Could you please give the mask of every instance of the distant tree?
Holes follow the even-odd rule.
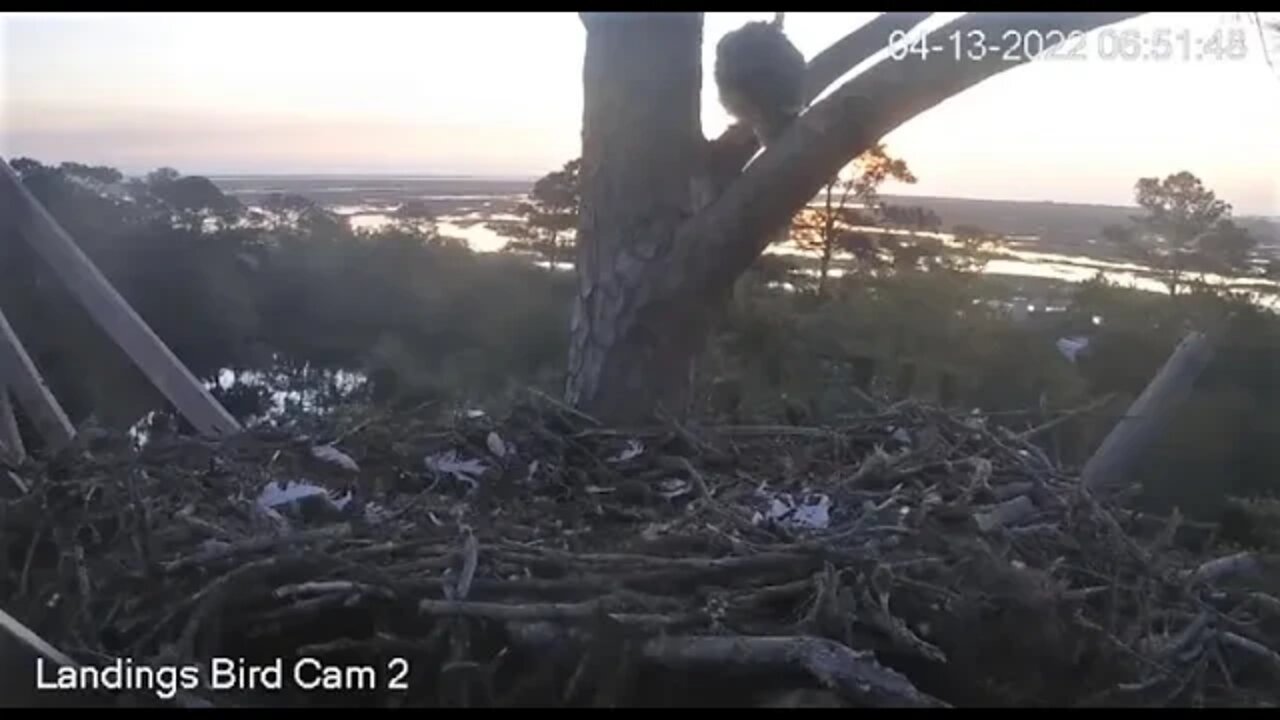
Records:
[[[888,155],[883,144],[876,144],[852,162],[854,174],[845,178],[837,177],[828,182],[821,193],[822,206],[804,208],[793,220],[790,239],[799,248],[819,254],[818,293],[824,295],[832,261],[836,252],[851,252],[856,260],[868,258],[869,238],[866,228],[880,223],[884,218],[885,206],[879,195],[879,186],[890,179],[912,184],[917,181],[905,161]]]
[[[149,174],[145,181],[146,190],[167,209],[174,225],[200,231],[210,224],[216,229],[224,229],[239,223],[246,209],[236,198],[225,195],[213,182],[202,176],[183,176],[171,168],[164,168]]]
[[[578,223],[581,198],[579,189],[580,161],[576,159],[566,163],[562,168],[547,174],[535,183],[526,201],[519,204],[514,212],[521,220],[489,223],[490,228],[511,240],[506,247],[510,250],[535,253],[547,261],[551,270],[555,270],[558,264],[567,254],[573,232]]]
[[[939,261],[942,266],[952,270],[970,272],[978,272],[985,268],[993,250],[1004,244],[1005,238],[999,234],[990,232],[976,226],[960,224],[952,228],[954,251],[940,253]]]
[[[1197,272],[1239,272],[1248,269],[1249,254],[1257,241],[1230,219],[1231,206],[1219,198],[1190,172],[1182,171],[1160,179],[1153,177],[1139,179],[1135,186],[1136,203],[1147,212],[1145,216],[1132,218],[1135,225],[1131,233],[1114,226],[1104,229],[1104,236],[1127,247],[1132,255],[1145,262],[1158,273],[1172,296],[1187,282],[1186,274]]]
[[[436,215],[427,202],[422,200],[408,200],[402,204],[391,213],[391,219],[395,228],[404,232],[434,238],[437,234],[438,228]]]
[[[308,235],[313,240],[327,239],[333,240],[348,236],[350,232],[342,219],[305,197],[292,194],[271,193],[260,201],[260,210],[251,216],[251,220],[257,225],[278,233],[287,232],[298,232]]]

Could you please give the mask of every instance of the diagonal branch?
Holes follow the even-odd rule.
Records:
[[[891,35],[896,31],[909,31],[933,14],[929,12],[889,12],[884,13],[850,33],[814,57],[807,65],[805,101],[810,104],[828,87],[865,60],[888,46]]]
[[[981,60],[957,59],[951,52],[931,52],[925,60],[912,55],[903,60],[885,59],[849,81],[805,113],[777,143],[765,151],[715,202],[681,226],[669,260],[675,267],[687,268],[703,287],[730,284],[764,251],[774,230],[785,225],[840,168],[898,126],[985,79],[1021,64],[990,52]],[[935,31],[939,37],[958,32],[982,31],[988,39],[999,37],[1005,32],[1087,31],[1141,14],[1080,12],[1076,13],[970,13]]]
[[[888,46],[890,36],[897,30],[908,31],[930,16],[930,12],[886,12],[854,30],[807,62],[805,104],[811,103],[829,86],[866,59]],[[757,140],[747,125],[737,123],[728,128],[711,144],[722,149],[723,155],[717,164],[731,169],[734,177],[759,148]]]

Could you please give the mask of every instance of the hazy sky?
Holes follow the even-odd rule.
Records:
[[[368,172],[533,175],[552,169],[579,152],[585,32],[576,16],[568,13],[268,14],[207,13],[131,14],[5,14],[0,42],[0,153],[54,162],[65,160],[109,164],[134,173],[167,164],[187,173],[317,173]],[[1200,38],[1218,28],[1245,27],[1249,52],[1244,60],[1038,62],[1002,73],[919,117],[885,138],[891,151],[906,158],[921,181],[909,192],[953,196],[1128,204],[1136,178],[1190,169],[1241,212],[1280,214],[1280,75],[1267,64],[1257,31],[1224,13],[1172,14],[1152,14],[1115,27],[1187,29]],[[787,13],[787,32],[808,58],[874,15],[867,13]],[[709,69],[715,41],[724,33],[763,14],[708,14],[704,55]],[[704,129],[713,135],[727,124],[709,80],[704,88]]]

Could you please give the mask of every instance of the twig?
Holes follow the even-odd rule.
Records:
[[[257,553],[289,546],[319,541],[339,539],[351,534],[351,528],[347,523],[277,536],[251,538],[224,546],[218,546],[191,556],[172,561],[161,565],[165,573],[174,573],[186,569],[230,559],[240,555]]]
[[[1115,393],[1109,393],[1088,403],[1081,407],[1067,411],[1048,421],[1015,435],[1016,440],[1026,442],[1043,433],[1084,414],[1088,414],[1103,407],[1113,401],[1116,397]]]
[[[527,387],[526,389],[529,393],[559,410],[575,417],[599,428],[604,427],[603,423],[595,418],[560,401],[533,387]]]
[[[286,598],[302,595],[325,595],[333,593],[340,593],[374,595],[390,599],[394,598],[396,594],[387,588],[349,581],[314,581],[281,586],[272,593],[277,598]]]

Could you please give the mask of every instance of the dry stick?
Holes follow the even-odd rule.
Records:
[[[331,540],[338,539],[350,534],[351,528],[346,524],[332,526],[297,532],[280,536],[257,537],[208,550],[194,555],[166,563],[162,566],[164,571],[170,573],[201,565],[232,558],[238,555],[255,553],[286,546],[322,540]]]
[[[1249,598],[1262,610],[1280,620],[1280,600],[1264,593],[1255,591],[1249,594]]]
[[[37,659],[54,667],[45,669],[44,673],[47,678],[56,674],[56,668],[64,667],[79,668],[81,664],[54,647],[15,618],[0,610],[0,655],[4,666],[15,669],[24,676],[37,667]],[[49,693],[37,694],[34,673],[31,678],[6,677],[1,685],[6,690],[0,697],[0,706],[21,706],[29,702],[32,706],[48,703],[60,705],[64,702],[76,703],[93,701],[99,708],[108,697],[107,693],[92,692],[86,689],[61,690],[53,696],[65,693],[69,696],[61,702],[51,698]],[[179,690],[170,702],[185,709],[214,707],[207,700]]]
[[[1115,393],[1111,393],[1094,400],[1082,407],[1067,411],[1050,420],[1014,436],[1019,440],[1026,441],[1034,437],[1082,415],[1091,413],[1109,404],[1115,397]]]
[[[5,384],[4,375],[0,373],[0,459],[7,453],[15,463],[22,463],[26,455],[25,448],[18,427],[8,389]]]
[[[1256,573],[1259,569],[1259,565],[1253,554],[1249,552],[1242,552],[1219,558],[1205,562],[1193,571],[1188,572],[1186,578],[1188,583],[1193,584],[1216,581],[1231,575],[1235,575]]]
[[[558,400],[535,388],[528,387],[527,390],[530,394],[554,407],[558,410],[584,421],[598,428],[605,426],[602,422],[591,416]]]
[[[806,671],[825,686],[839,692],[847,698],[875,707],[947,707],[945,703],[920,691],[904,676],[877,663],[872,653],[855,651],[833,640],[814,637],[745,637],[691,636],[654,638],[643,644],[642,653],[645,659],[672,669],[721,668],[734,666],[757,671]]]
[[[1025,495],[1020,495],[1012,499],[990,507],[991,509],[985,512],[975,514],[974,519],[981,531],[988,532],[996,528],[1017,523],[1038,511],[1038,507]]]
[[[803,554],[771,552],[740,556],[730,556],[715,558],[683,557],[678,558],[624,553],[610,553],[578,554],[546,548],[534,548],[512,543],[502,543],[510,547],[539,556],[554,558],[564,562],[597,562],[611,565],[632,563],[670,568],[682,568],[697,571],[739,570],[746,572],[751,570],[799,563],[812,558]]]
[[[1272,672],[1280,678],[1280,654],[1262,644],[1231,632],[1220,631],[1218,635],[1220,642],[1231,647],[1244,651],[1267,661]]]
[[[1194,384],[1214,356],[1214,341],[1203,333],[1189,333],[1180,343],[1141,394],[1131,405],[1124,418],[1119,421],[1086,464],[1081,474],[1081,484],[1087,489],[1103,488],[1123,481],[1134,463],[1147,449],[1176,409],[1190,393]]]
[[[486,602],[436,600],[426,599],[419,602],[419,612],[424,615],[454,617],[469,617],[518,622],[553,621],[593,621],[603,614],[620,623],[656,626],[665,626],[686,624],[703,619],[697,614],[672,615],[612,612],[609,608],[618,604],[607,598],[579,603],[535,603],[518,605]]]
[[[324,595],[334,593],[373,595],[390,599],[394,597],[394,593],[389,589],[368,584],[351,581],[314,581],[281,586],[272,593],[276,598],[285,598],[300,595]]]

